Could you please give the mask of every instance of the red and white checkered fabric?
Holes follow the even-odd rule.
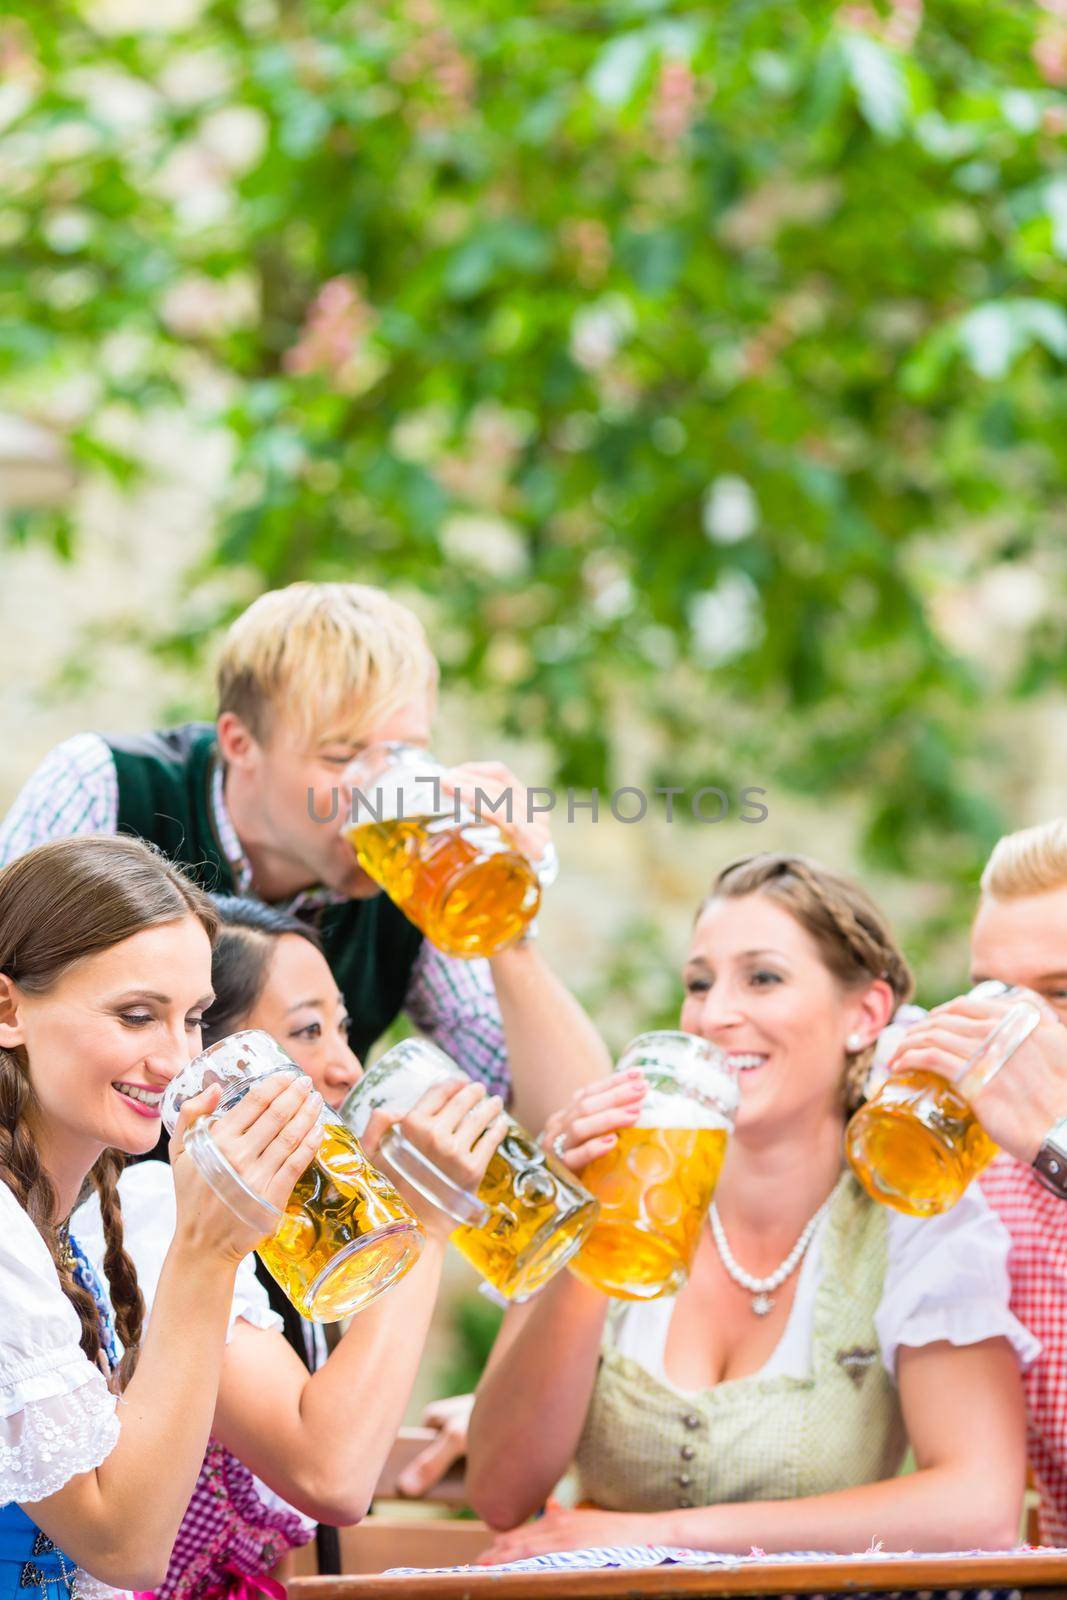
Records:
[[[1029,1167],[1002,1153],[979,1179],[983,1191],[1011,1234],[1011,1310],[1040,1341],[1043,1351],[1024,1376],[1028,1410],[1028,1455],[1040,1498],[1040,1525],[1043,1544],[1067,1545],[1067,1203],[1043,1187]]]

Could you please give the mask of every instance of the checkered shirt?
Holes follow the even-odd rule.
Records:
[[[1029,1167],[1002,1153],[979,1179],[984,1193],[1008,1229],[1012,1242],[1010,1261],[1012,1312],[1041,1341],[1042,1353],[1024,1375],[1028,1414],[1028,1455],[1040,1498],[1040,1530],[1044,1544],[1067,1545],[1067,1203],[1043,1187]]]
[[[156,1600],[188,1600],[228,1584],[235,1572],[254,1578],[268,1573],[289,1550],[308,1543],[314,1535],[314,1525],[281,1504],[269,1505],[259,1496],[252,1472],[218,1442],[211,1438],[189,1506],[180,1526],[164,1582],[155,1592]]]
[[[27,781],[0,827],[0,867],[49,839],[79,834],[117,832],[119,807],[118,778],[111,750],[100,734],[77,734],[53,749]],[[511,1088],[500,1011],[487,961],[459,960],[446,956],[424,941],[414,965],[403,1007],[412,1024],[455,1059],[490,1091],[510,1099]],[[215,765],[212,796],[215,827],[240,894],[253,895],[251,867],[225,804],[222,765]],[[340,898],[327,889],[317,888],[300,893],[282,908],[296,912]]]

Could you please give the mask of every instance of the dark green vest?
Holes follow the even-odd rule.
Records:
[[[210,801],[210,789],[216,754],[214,727],[209,724],[189,724],[175,729],[127,738],[107,738],[118,776],[119,807],[118,830],[154,842],[208,892],[234,894],[234,878],[215,830]],[[383,893],[369,900],[353,900],[324,906],[306,914],[322,939],[324,950],[351,1016],[350,1044],[361,1060],[402,1009],[422,936]]]

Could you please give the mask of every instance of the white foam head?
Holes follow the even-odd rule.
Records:
[[[374,1111],[382,1109],[398,1121],[413,1108],[431,1086],[448,1079],[467,1076],[446,1053],[426,1040],[405,1040],[381,1057],[349,1093],[340,1109],[341,1118],[358,1138],[362,1136]]]
[[[664,1030],[640,1035],[626,1049],[615,1068],[618,1073],[637,1067],[643,1074],[648,1085],[635,1126],[650,1128],[730,1128],[739,1102],[737,1071],[727,1065],[725,1054],[700,1037],[675,1030]]]
[[[664,1093],[651,1087],[646,1091],[639,1114],[633,1126],[641,1128],[670,1129],[730,1129],[731,1117],[724,1111],[719,1111],[707,1104],[676,1093]]]
[[[351,792],[352,806],[348,826],[354,828],[367,823],[426,818],[448,812],[451,808],[450,798],[442,795],[440,781],[431,774],[420,774],[404,770],[383,772],[367,787],[354,786]]]

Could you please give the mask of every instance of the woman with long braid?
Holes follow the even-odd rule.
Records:
[[[141,1338],[142,1302],[124,1245],[116,1191],[117,1151],[142,1152],[157,1140],[161,1092],[199,1047],[201,1017],[210,1000],[211,943],[217,920],[208,900],[159,854],[131,839],[82,837],[43,845],[0,872],[0,1597],[4,1600],[63,1600],[98,1583],[145,1590],[160,1579],[197,1475],[214,1412],[224,1345],[239,1269],[256,1238],[207,1188],[182,1143],[190,1119],[216,1108],[219,1091],[210,1090],[186,1106],[172,1145],[177,1224],[160,1276],[152,1325]],[[275,1076],[256,1088],[216,1125],[219,1146],[249,1186],[281,1205],[317,1148],[318,1096],[303,1082]],[[119,1362],[101,1286],[67,1232],[69,1215],[88,1186],[98,1195],[106,1236],[105,1271],[124,1354]]]
[[[336,1529],[329,1524],[355,1522],[362,1515],[399,1425],[418,1366],[437,1290],[444,1248],[455,1223],[417,1194],[410,1195],[428,1235],[420,1260],[401,1283],[356,1318],[328,1356],[322,1327],[300,1318],[261,1265],[258,1281],[236,1299],[237,1324],[223,1363],[213,1434],[157,1600],[192,1600],[261,1581],[290,1549],[310,1541],[317,1521],[320,1570],[340,1570]],[[362,1071],[347,1042],[347,1011],[313,931],[275,908],[222,896],[213,905],[222,918],[212,960],[213,1005],[204,1013],[202,1034],[205,1047],[240,1029],[261,1028],[274,1036],[329,1104],[336,1106]],[[405,1134],[431,1161],[463,1187],[476,1187],[505,1129],[500,1099],[487,1096],[484,1084],[460,1082],[431,1090],[404,1121]],[[119,1181],[128,1242],[152,1317],[155,1285],[174,1227],[173,1185],[166,1164],[153,1159],[130,1167]],[[106,1261],[106,1229],[94,1200],[75,1212],[71,1230],[94,1263]],[[385,1130],[376,1117],[370,1137]]]
[[[492,1561],[590,1545],[651,1544],[727,1550],[863,1550],[873,1538],[893,1549],[1000,1547],[1016,1542],[1025,1476],[1024,1424],[1018,1358],[1033,1358],[1037,1344],[1008,1312],[1007,1234],[974,1188],[954,1210],[930,1221],[905,1218],[872,1203],[843,1166],[843,1124],[860,1099],[877,1035],[912,988],[910,973],[881,914],[859,887],[802,857],[768,854],[742,859],[721,872],[697,915],[686,967],[681,1027],[721,1048],[740,1073],[740,1108],[713,1206],[686,1286],[671,1300],[613,1303],[565,1271],[529,1306],[510,1312],[476,1400],[468,1449],[470,1501],[502,1534],[483,1558]],[[643,1088],[625,1078],[585,1089],[545,1131],[575,1170],[610,1149],[616,1131],[635,1123]],[[574,1460],[582,1499],[601,1509],[551,1510],[533,1525],[515,1526],[539,1507]],[[909,1440],[917,1470],[897,1477]]]

